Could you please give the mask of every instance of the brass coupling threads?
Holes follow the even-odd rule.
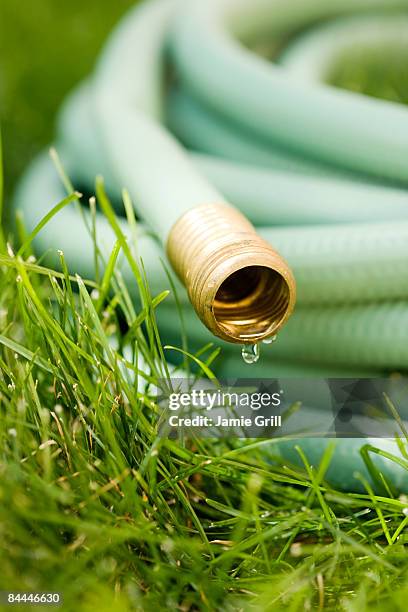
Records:
[[[167,255],[174,270],[187,289],[190,301],[203,324],[215,335],[228,342],[243,344],[253,344],[276,334],[287,320],[293,311],[296,298],[296,286],[294,277],[286,261],[264,240],[258,236],[253,226],[239,211],[225,204],[211,204],[193,207],[179,219],[171,229],[167,243]]]

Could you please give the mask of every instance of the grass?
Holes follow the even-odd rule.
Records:
[[[0,256],[0,536],[0,590],[37,591],[62,591],[65,610],[255,610],[405,610],[408,593],[405,498],[376,496],[369,488],[366,494],[346,494],[332,489],[323,479],[331,459],[331,448],[314,469],[299,449],[304,467],[270,462],[275,456],[274,441],[198,440],[182,443],[160,438],[157,432],[159,412],[153,385],[167,376],[165,356],[154,314],[167,295],[150,296],[141,268],[121,236],[110,205],[99,182],[96,192],[99,205],[117,233],[118,242],[98,282],[70,276],[61,253],[61,272],[48,269],[33,257],[27,235],[20,250],[10,248]],[[128,259],[139,288],[141,305],[135,310],[115,265],[120,249]],[[192,356],[192,370],[205,357]],[[47,231],[45,219],[38,231]],[[69,197],[51,213],[68,203]]]
[[[135,0],[117,0],[110,2],[95,0],[60,2],[53,0],[35,0],[21,4],[11,0],[0,0],[0,72],[2,76],[0,91],[0,115],[4,140],[5,162],[5,179],[7,194],[11,194],[17,179],[33,156],[53,139],[54,116],[67,93],[76,82],[89,74],[104,40],[118,19],[127,9],[135,4]]]
[[[331,68],[327,80],[331,84],[357,93],[361,93],[376,98],[402,104],[408,104],[408,61],[408,45],[404,40],[399,49],[394,49],[381,47],[367,51],[363,49],[355,49],[343,52]]]

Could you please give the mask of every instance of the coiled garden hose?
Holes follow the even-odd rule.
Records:
[[[197,319],[180,284],[176,283],[193,345],[216,335],[226,342],[223,373],[237,374],[236,349],[230,342],[255,343],[280,331],[278,340],[262,357],[262,372],[313,375],[361,375],[408,368],[408,110],[401,105],[334,88],[323,83],[336,56],[349,45],[345,32],[351,29],[350,45],[361,39],[374,44],[382,11],[387,11],[387,32],[405,22],[408,0],[266,0],[212,0],[200,1],[154,0],[134,9],[112,34],[93,75],[65,104],[59,120],[57,147],[74,184],[92,190],[95,174],[101,173],[113,198],[119,203],[120,188],[127,187],[142,222],[137,246],[154,293],[169,287],[160,259],[164,255],[152,232],[161,240],[203,324]],[[67,209],[53,219],[50,227],[35,238],[38,253],[62,249],[73,271],[89,276],[93,273],[92,245],[75,209]],[[15,200],[29,230],[42,216],[41,194],[57,195],[58,188],[45,159],[36,161],[23,180]],[[170,302],[157,309],[161,331],[170,338],[177,334],[178,314]],[[115,240],[106,220],[98,215],[96,233],[107,254]],[[251,49],[264,39],[281,49],[274,63],[254,53]],[[357,462],[359,441],[347,441]],[[297,286],[297,306],[287,325],[295,300],[294,276]],[[185,151],[174,136],[196,151]],[[125,220],[121,221],[125,234],[131,235]],[[320,453],[324,441],[313,446]],[[258,365],[249,374],[259,376]]]

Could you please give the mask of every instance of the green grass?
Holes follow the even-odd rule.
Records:
[[[1,255],[0,298],[0,589],[63,592],[65,610],[284,610],[405,610],[408,586],[404,499],[337,492],[323,480],[331,459],[330,449],[314,469],[303,454],[304,469],[271,461],[275,456],[273,441],[195,440],[182,444],[157,436],[159,409],[155,400],[154,383],[167,377],[165,355],[153,313],[167,295],[151,296],[138,264],[119,231],[101,183],[97,186],[98,203],[117,233],[118,243],[98,282],[70,276],[61,253],[61,272],[53,271],[34,260],[27,237],[22,248]],[[120,249],[132,267],[142,302],[134,308],[115,264]],[[196,355],[190,366],[197,368]]]
[[[330,84],[359,93],[401,104],[408,104],[408,46],[405,42],[399,49],[377,48],[369,51],[356,49],[342,53],[330,70],[327,80]]]
[[[66,2],[51,0],[31,0],[21,3],[10,0],[1,0],[0,5],[0,116],[4,140],[5,162],[5,181],[7,194],[11,194],[17,179],[33,156],[52,140],[54,128],[54,117],[64,97],[76,82],[89,74],[106,37],[124,11],[135,4],[135,0],[116,0],[112,2],[97,0],[70,0]]]

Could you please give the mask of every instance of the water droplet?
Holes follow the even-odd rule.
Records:
[[[245,363],[248,364],[253,364],[258,362],[260,354],[259,345],[257,344],[249,344],[247,345],[243,345],[242,350],[242,357]]]
[[[268,345],[269,345],[275,342],[277,338],[277,335],[274,335],[264,339],[262,342],[263,344]]]

